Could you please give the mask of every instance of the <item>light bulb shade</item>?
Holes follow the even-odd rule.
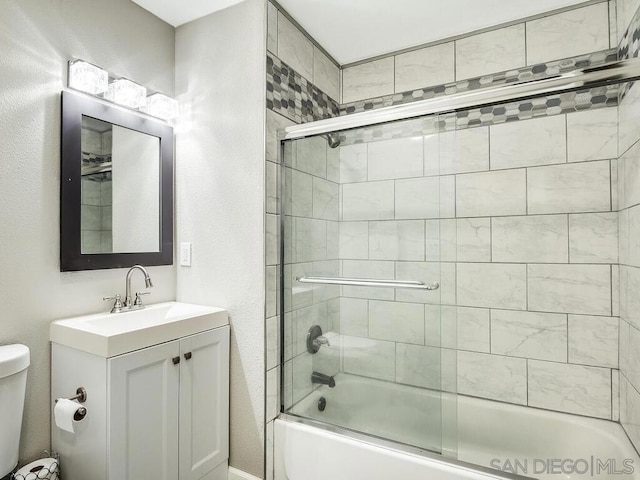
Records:
[[[97,95],[104,93],[108,87],[108,72],[96,66],[81,60],[76,60],[69,63],[69,74],[68,83],[69,87],[78,90],[92,94]]]
[[[161,93],[155,93],[147,96],[147,105],[143,110],[150,115],[167,120],[177,117],[179,113],[179,106],[177,100],[171,98]]]
[[[146,88],[136,83],[126,79],[122,78],[110,83],[104,97],[109,100],[120,105],[135,109],[145,106],[146,102]]]

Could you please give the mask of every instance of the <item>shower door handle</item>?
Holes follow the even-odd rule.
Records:
[[[393,288],[414,289],[431,291],[439,289],[439,283],[435,282],[427,284],[421,281],[403,280],[371,279],[339,277],[327,277],[305,276],[303,277],[296,277],[296,281],[300,283],[328,285],[354,286],[371,287]]]

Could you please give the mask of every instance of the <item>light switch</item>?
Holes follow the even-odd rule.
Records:
[[[188,242],[181,242],[180,245],[180,266],[186,266],[191,267],[191,249],[192,245]]]

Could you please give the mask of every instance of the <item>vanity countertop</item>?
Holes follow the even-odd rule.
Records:
[[[228,312],[220,308],[177,302],[166,302],[147,306],[143,309],[117,313],[104,313],[74,317],[53,322],[50,327],[50,341],[106,358],[119,355],[223,326],[228,324]]]

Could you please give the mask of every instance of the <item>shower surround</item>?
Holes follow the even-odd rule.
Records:
[[[293,148],[304,153],[289,165],[291,197],[286,199],[286,214],[296,217],[285,223],[285,245],[293,245],[294,255],[285,251],[285,290],[287,310],[284,325],[284,400],[286,408],[311,392],[310,371],[350,373],[420,387],[448,389],[439,376],[441,349],[455,354],[458,364],[457,393],[621,422],[638,448],[640,438],[637,360],[632,353],[640,340],[626,304],[638,265],[623,255],[623,243],[630,238],[627,216],[634,210],[618,183],[633,177],[635,140],[629,121],[636,114],[633,88],[618,106],[618,92],[615,88],[506,106],[459,115],[440,116],[438,125],[420,126],[414,136],[394,132],[378,142],[368,143],[383,129],[372,128],[358,136],[343,135],[341,147],[333,151],[321,137],[292,142]],[[342,69],[341,115],[489,86],[530,79],[613,60],[619,54],[636,56],[637,45],[632,42],[637,2],[600,3],[432,47]],[[334,116],[337,102],[312,85],[313,74],[302,75],[288,65],[300,60],[277,49],[283,15],[270,5],[270,45],[267,68],[267,155],[269,250],[277,276],[278,210],[275,130],[298,123]],[[442,288],[437,306],[424,297],[402,291],[373,295],[356,288],[323,287],[315,290],[294,283],[296,275],[320,275],[412,278],[426,271],[438,275]],[[305,328],[319,322],[341,343],[372,342],[377,353],[364,363],[350,357],[347,350],[325,349],[313,358],[303,349]],[[278,368],[277,343],[279,318],[267,322],[269,362],[267,420],[277,415]],[[267,459],[271,456],[272,423],[267,426]],[[280,294],[273,288],[268,291],[276,304]],[[436,202],[438,212],[424,211]],[[390,329],[389,315],[399,320]],[[554,31],[546,44],[540,37]],[[427,69],[434,61],[440,68]]]

